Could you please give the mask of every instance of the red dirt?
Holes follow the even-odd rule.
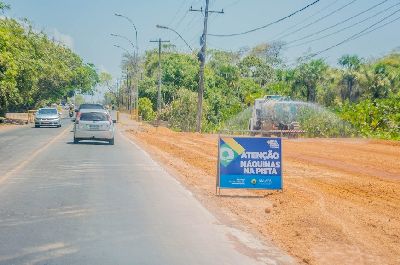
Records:
[[[400,264],[400,142],[359,139],[307,139],[285,140],[283,146],[284,192],[238,190],[232,191],[223,191],[224,196],[215,196],[215,183],[217,148],[217,136],[205,134],[187,133],[177,133],[165,128],[154,128],[144,125],[129,131],[129,135],[163,164],[179,173],[181,181],[199,196],[204,204],[213,204],[235,218],[253,231],[272,241],[291,255],[297,258],[300,263],[311,264]]]

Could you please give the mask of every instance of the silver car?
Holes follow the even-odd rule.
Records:
[[[43,126],[52,126],[61,127],[61,120],[60,115],[57,109],[58,108],[41,108],[36,112],[35,117],[35,128],[37,128]]]
[[[82,140],[95,140],[106,141],[113,146],[114,142],[114,133],[115,129],[113,121],[107,111],[102,109],[82,109],[79,114],[79,119],[76,120],[74,127],[74,143],[78,143]]]

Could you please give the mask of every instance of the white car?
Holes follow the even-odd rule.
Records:
[[[95,140],[106,141],[113,146],[114,142],[114,135],[115,127],[113,121],[111,117],[107,111],[102,109],[81,109],[79,120],[77,119],[74,126],[74,143],[78,143],[82,140]]]

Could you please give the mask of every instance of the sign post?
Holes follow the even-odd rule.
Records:
[[[283,186],[282,179],[282,143],[281,138],[265,138],[220,136],[218,142],[218,156],[217,177],[216,186],[220,189],[259,189],[282,190]]]

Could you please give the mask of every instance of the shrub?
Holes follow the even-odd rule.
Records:
[[[360,131],[361,135],[369,137],[374,137],[386,139],[400,140],[400,94],[386,99],[364,100],[356,104],[346,103],[339,111],[339,115],[345,120],[352,124]]]
[[[195,131],[196,127],[197,107],[197,93],[191,91],[187,89],[179,89],[177,92],[177,96],[165,109],[163,114],[163,118],[168,121],[169,124],[172,129],[180,131]],[[207,105],[205,101],[203,101],[203,116],[205,117],[208,109]],[[205,124],[205,120],[203,117],[203,126]]]
[[[306,131],[305,135],[309,137],[345,137],[356,136],[357,134],[356,130],[351,126],[351,124],[343,120],[334,113],[324,108],[317,105],[308,105],[300,109],[297,118],[301,125],[301,129]]]
[[[144,121],[151,121],[155,119],[156,115],[156,114],[153,109],[153,106],[151,100],[145,97],[141,97],[143,98],[139,98],[139,115],[141,115]]]

